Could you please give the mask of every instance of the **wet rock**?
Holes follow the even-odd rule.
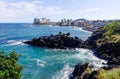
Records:
[[[105,31],[103,29],[102,31],[100,27],[97,31],[93,32],[91,36],[89,37],[88,38],[85,42],[85,43],[88,47],[90,49],[96,49],[97,47],[96,41],[101,38],[103,34]]]
[[[84,76],[83,75],[87,73],[86,71],[88,67],[88,64],[90,63],[86,63],[82,65],[79,63],[75,66],[75,68],[73,72],[73,77],[70,78],[73,79],[83,79]]]
[[[96,52],[97,50],[98,57],[99,57],[108,61],[108,64],[112,65],[116,65],[114,64],[119,65],[120,65],[120,43],[106,43],[104,44],[103,44],[97,47]]]
[[[24,43],[29,44],[36,46],[42,47],[55,48],[61,48],[59,49],[68,48],[75,48],[84,47],[88,47],[84,45],[84,41],[77,37],[72,37],[71,38],[70,33],[65,34],[60,32],[56,35],[52,35],[52,34],[49,36],[44,36],[37,38],[33,38],[33,39],[29,41],[25,41]]]
[[[97,77],[98,71],[95,71],[91,72],[91,74],[89,74],[88,78],[84,78],[87,79],[97,79]]]

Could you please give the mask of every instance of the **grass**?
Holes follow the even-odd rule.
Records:
[[[101,30],[105,30],[105,32],[101,38],[97,40],[97,44],[100,45],[107,42],[108,43],[120,43],[120,22],[114,22],[109,24],[108,24],[102,28],[101,29]]]
[[[120,67],[118,68],[114,68],[111,70],[107,70],[101,69],[99,70],[99,74],[97,75],[97,79],[120,79]]]

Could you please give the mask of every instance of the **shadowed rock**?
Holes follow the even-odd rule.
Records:
[[[33,39],[29,41],[25,41],[24,43],[32,45],[41,47],[56,48],[64,49],[65,48],[80,48],[81,46],[81,48],[85,47],[84,42],[84,41],[79,38],[75,36],[76,37],[72,37],[71,38],[70,33],[65,34],[60,32],[58,33],[60,34],[54,35],[51,34],[50,36],[44,36],[36,38],[33,38]]]
[[[120,65],[120,43],[104,43],[106,44],[102,44],[102,45],[97,47],[96,52],[97,50],[97,56],[103,59],[108,60],[108,64],[113,65]]]

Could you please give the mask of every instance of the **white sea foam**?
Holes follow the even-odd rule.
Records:
[[[92,33],[92,32],[85,30],[84,30],[80,27],[76,27],[78,26],[74,27],[74,30],[78,30],[83,31],[88,33]]]
[[[46,51],[51,52],[75,52],[77,50],[71,49],[46,49]]]
[[[68,59],[66,60],[73,59],[78,59],[85,62],[89,62],[91,66],[92,65],[94,67],[93,70],[96,70],[103,66],[105,66],[101,63],[106,63],[106,61],[104,60],[102,60],[93,55],[93,52],[89,50],[85,49],[78,49],[78,48],[74,50],[74,52],[78,52],[79,53],[75,53],[71,55],[64,57],[59,56],[59,58],[64,58],[61,60]],[[69,66],[67,63],[63,68],[64,69],[62,69],[54,75],[52,79],[69,79],[70,74],[73,72],[74,68]]]
[[[3,46],[7,46],[20,45],[25,45],[25,44],[21,42],[26,40],[18,40],[20,41],[14,40],[9,40],[6,42],[8,43]]]
[[[69,79],[70,74],[73,70],[72,66],[71,68],[68,64],[66,64],[63,69],[62,69],[54,75],[52,79]]]
[[[61,52],[65,53],[69,52],[67,53],[73,52],[73,54],[72,54],[68,56],[69,55],[63,55],[65,56],[61,55],[56,55],[58,56],[57,59],[61,58],[59,59],[63,60],[67,60],[65,59],[69,60],[72,59],[76,59],[80,60],[84,62],[89,62],[91,66],[92,65],[94,68],[94,70],[98,69],[103,66],[106,66],[102,64],[105,63],[107,63],[107,61],[100,59],[94,55],[92,51],[87,49],[78,48],[74,49],[76,50],[72,49],[71,50],[67,49],[68,50],[62,49],[63,50],[59,49],[47,49],[46,51],[58,53],[58,52],[63,53]],[[52,56],[52,58],[56,58],[56,56]]]
[[[94,69],[92,70],[96,70],[103,66],[106,66],[102,64],[105,63],[107,63],[107,61],[97,58],[94,54],[93,56],[93,52],[91,50],[83,49],[75,49],[80,52],[80,53],[73,55],[77,58],[79,58],[86,61],[90,63],[90,65],[93,65]]]
[[[46,63],[46,62],[43,61],[37,58],[33,59],[35,62],[36,60],[37,66],[44,67]]]

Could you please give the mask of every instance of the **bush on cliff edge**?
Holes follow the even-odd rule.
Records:
[[[14,51],[9,53],[10,54],[5,54],[4,51],[0,51],[0,79],[20,79],[21,77],[21,73],[20,73],[23,68],[20,64],[17,63],[18,60],[20,56],[20,54],[16,54]]]
[[[97,44],[101,44],[100,45],[104,43],[120,43],[120,22],[113,22],[108,24],[102,28],[100,29],[106,31],[104,32],[102,37],[101,38],[97,40]]]

